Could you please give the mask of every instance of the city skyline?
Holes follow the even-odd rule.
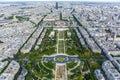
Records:
[[[83,1],[87,2],[85,1],[94,2],[120,2],[119,0],[113,0],[115,1],[111,0],[96,0],[98,1],[94,0],[3,0],[5,1],[0,1],[1,2],[12,2],[16,1],[14,2],[18,1],[16,2],[23,1],[78,1],[85,2]]]
[[[41,0],[3,0],[7,2],[0,2],[0,80],[120,80],[120,2],[116,2],[119,0],[114,0],[114,2],[111,0],[104,1],[102,0],[97,0],[97,2],[94,0],[54,0],[45,1]],[[13,1],[15,2],[8,2]]]

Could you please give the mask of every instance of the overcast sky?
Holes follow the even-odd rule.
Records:
[[[85,1],[98,2],[120,2],[120,0],[0,0],[0,1],[4,2],[2,1]]]

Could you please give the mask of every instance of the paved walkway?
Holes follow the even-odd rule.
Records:
[[[67,80],[67,75],[66,64],[65,64],[61,65],[63,64],[59,65],[61,64],[56,64],[56,80]]]
[[[78,56],[70,56],[66,54],[58,54],[54,55],[48,56],[43,56],[42,58],[42,62],[46,62],[51,61],[57,63],[61,64],[59,63],[64,64],[65,64],[65,63],[73,61],[80,62],[80,60]],[[64,58],[66,60],[58,60],[55,58]]]
[[[66,64],[67,63],[63,64],[56,63],[56,69],[55,73],[56,71],[55,76],[55,80],[67,80],[67,73]],[[64,35],[64,31],[58,31],[57,37],[58,35],[57,42],[57,54],[65,54],[65,42]]]

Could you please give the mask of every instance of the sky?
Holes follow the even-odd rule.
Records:
[[[0,0],[2,2],[15,1],[85,1],[98,2],[120,2],[120,0]]]

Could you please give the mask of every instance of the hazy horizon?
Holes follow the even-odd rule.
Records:
[[[3,1],[0,0],[0,2],[14,2],[27,1],[78,1],[85,2],[83,1],[87,2],[85,1],[92,2],[120,2],[120,0],[113,0],[115,1],[111,0],[3,0],[5,1],[1,0]]]

